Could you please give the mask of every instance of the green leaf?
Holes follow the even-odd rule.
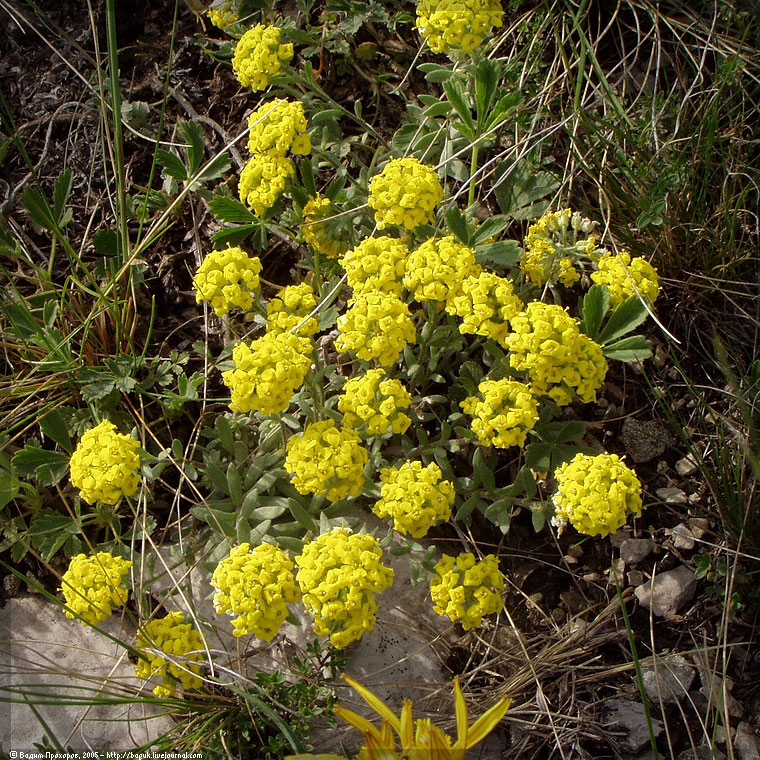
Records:
[[[53,409],[46,414],[40,421],[40,427],[43,433],[67,452],[71,453],[74,450],[65,419],[60,409]]]
[[[469,245],[469,234],[467,224],[467,220],[464,214],[456,207],[452,207],[445,215],[447,225],[451,231],[459,240],[462,244]]]
[[[316,522],[303,506],[297,498],[288,498],[288,507],[294,519],[307,531],[316,533],[318,530],[318,526]]]
[[[522,103],[523,99],[522,94],[518,91],[514,91],[503,96],[496,104],[489,115],[485,124],[482,130],[484,132],[488,132],[501,122],[506,119],[510,112],[517,108]]]
[[[476,495],[470,497],[460,506],[455,515],[454,520],[457,521],[469,522],[472,513],[476,508],[482,512],[486,509],[487,504],[483,499]]]
[[[70,213],[67,219],[66,208],[66,204],[69,198],[73,184],[73,174],[68,170],[64,170],[55,181],[53,194],[54,200],[53,214],[61,227],[65,226],[65,223],[71,219]]]
[[[222,177],[231,167],[231,161],[228,153],[221,153],[208,162],[196,175],[191,187],[194,188],[200,184],[206,182]]]
[[[643,336],[633,335],[622,339],[604,346],[603,353],[606,358],[626,362],[641,362],[651,357],[652,353],[652,345],[650,341]]]
[[[483,447],[478,446],[475,450],[472,463],[474,473],[476,478],[476,482],[482,483],[485,489],[491,494],[495,489],[495,480],[493,471],[486,460],[486,456],[483,452]]]
[[[189,168],[188,176],[195,175],[202,163],[205,147],[205,136],[201,127],[197,122],[191,121],[182,121],[179,126],[179,131],[184,141],[189,144],[185,149],[188,158]]]
[[[0,510],[4,507],[16,497],[21,487],[21,482],[15,475],[8,473],[0,474]]]
[[[449,115],[452,107],[448,101],[442,101],[440,102],[435,102],[424,109],[421,116],[426,119]]]
[[[524,453],[526,466],[535,471],[540,472],[548,472],[551,468],[551,460],[552,444],[548,443],[538,442],[529,444],[525,446]]]
[[[486,119],[491,107],[495,93],[496,93],[501,72],[499,64],[491,60],[484,58],[478,65],[475,74],[475,84],[478,130],[478,134],[482,134]]]
[[[237,508],[241,507],[243,502],[242,487],[242,481],[240,473],[234,463],[230,463],[227,468],[226,477],[227,490],[233,503]]]
[[[48,562],[70,537],[81,533],[81,527],[78,522],[69,516],[58,513],[50,509],[46,508],[40,511],[31,524],[29,530],[29,537],[31,542],[40,553],[43,561]]]
[[[582,320],[580,326],[581,331],[593,340],[597,339],[600,326],[609,308],[609,293],[607,288],[599,285],[593,285],[583,299],[581,309]]]
[[[585,433],[585,426],[581,421],[575,420],[570,421],[547,422],[536,425],[535,431],[542,441],[554,444],[565,443],[580,440]]]
[[[314,176],[313,166],[311,162],[308,158],[302,158],[299,165],[299,169],[303,185],[308,194],[313,197],[317,196],[317,191]]]
[[[448,79],[444,84],[444,89],[448,98],[457,114],[463,122],[461,131],[471,140],[474,140],[476,136],[475,125],[473,121],[471,110],[467,102],[464,90],[460,82],[454,79]]]
[[[538,207],[535,202],[553,194],[560,185],[559,180],[547,171],[536,171],[528,159],[524,159],[514,164],[503,162],[497,166],[496,174],[497,178],[494,182],[494,194],[501,211],[514,219],[519,220],[540,216],[549,202],[543,203]]]
[[[239,245],[252,235],[261,229],[261,225],[258,223],[254,224],[246,224],[234,227],[228,227],[219,231],[213,235],[211,239],[216,249],[226,246],[232,246]]]
[[[156,162],[163,167],[165,174],[178,180],[184,181],[188,179],[189,175],[188,170],[183,161],[176,155],[164,149],[156,149]]]
[[[531,511],[532,522],[533,528],[536,533],[540,532],[544,528],[546,521],[546,514],[542,508],[538,508]]]
[[[61,480],[68,471],[70,457],[66,454],[43,449],[33,444],[27,444],[23,449],[17,452],[12,459],[12,464],[17,474],[22,477],[34,476],[42,485],[53,485]]]
[[[46,198],[36,188],[27,188],[22,195],[22,203],[33,220],[45,229],[49,231],[54,231],[57,225],[51,208]]]
[[[244,540],[248,541],[253,546],[259,545],[266,537],[271,526],[271,520],[265,520],[249,531],[248,535]]]
[[[511,512],[513,503],[513,499],[509,498],[504,498],[493,502],[487,507],[483,513],[485,517],[497,526],[501,530],[502,534],[506,534],[509,530],[511,523]]]
[[[93,246],[96,252],[108,256],[116,256],[120,251],[120,240],[115,230],[111,228],[105,228],[97,231],[93,236]]]
[[[599,335],[597,342],[603,346],[633,330],[645,321],[648,315],[647,308],[638,296],[633,296],[617,306],[612,312],[605,326]]]
[[[506,240],[478,246],[475,249],[475,257],[477,262],[481,264],[488,264],[497,268],[506,269],[510,268],[519,262],[522,255],[522,249],[519,243],[513,240]]]
[[[502,215],[498,215],[492,217],[481,224],[477,229],[470,237],[470,244],[475,245],[483,243],[490,238],[494,237],[504,230],[509,225],[511,221],[509,217]]]

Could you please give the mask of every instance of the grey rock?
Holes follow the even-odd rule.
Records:
[[[688,504],[688,498],[686,494],[682,489],[675,487],[665,487],[656,490],[656,495],[664,502],[670,504]]]
[[[757,736],[748,722],[742,722],[737,726],[734,741],[734,747],[737,760],[760,760],[760,752]]]
[[[672,529],[666,529],[666,535],[670,536],[673,542],[674,547],[681,550],[690,550],[694,548],[695,544],[694,535],[690,529],[684,523],[680,523]]]
[[[620,556],[627,565],[636,564],[646,558],[654,550],[654,542],[649,538],[630,538],[623,541],[620,547]]]
[[[634,593],[640,604],[647,609],[651,608],[656,616],[663,617],[675,615],[678,611],[694,597],[697,586],[693,571],[685,566],[681,566],[672,570],[658,574],[654,579],[654,583],[650,580],[635,589]]]
[[[691,455],[688,455],[677,462],[675,466],[677,473],[684,477],[694,474],[697,470],[697,463]]]
[[[652,421],[640,421],[628,417],[623,424],[620,436],[621,441],[627,454],[634,463],[645,463],[663,454],[670,439],[668,432],[659,423]]]
[[[650,742],[650,738],[644,706],[640,703],[622,698],[616,698],[608,701],[606,705],[607,711],[607,719],[604,726],[613,731],[623,731],[624,736],[619,739],[621,747],[628,752],[637,752]],[[663,731],[663,723],[653,718],[651,722],[655,737],[661,735]]]
[[[642,676],[647,695],[655,704],[659,703],[660,696],[665,703],[675,703],[681,700],[688,692],[696,675],[694,667],[681,655],[676,654],[657,658],[642,667]]]

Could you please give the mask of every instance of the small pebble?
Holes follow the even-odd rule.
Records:
[[[646,558],[651,553],[654,548],[654,542],[649,538],[640,538],[642,539],[629,538],[622,542],[620,549],[620,557],[628,564],[636,564]]]
[[[688,476],[694,474],[698,468],[697,464],[691,454],[677,461],[675,466],[677,473],[682,476]]]
[[[689,528],[684,523],[680,523],[672,529],[666,529],[665,534],[671,536],[675,548],[682,550],[690,550],[694,548],[695,542],[693,534]]]
[[[684,504],[688,503],[688,498],[686,494],[682,489],[675,487],[668,487],[664,488],[656,489],[656,494],[663,502],[670,504]]]

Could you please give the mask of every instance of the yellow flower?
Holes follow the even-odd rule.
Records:
[[[501,26],[503,13],[500,0],[418,0],[416,27],[427,42],[431,50],[436,53],[447,53],[452,50],[460,49],[466,52],[471,52],[489,35],[491,28]]]
[[[341,650],[375,626],[377,605],[375,595],[384,591],[393,584],[394,571],[382,564],[382,551],[373,536],[353,532],[345,528],[335,528],[329,532],[306,544],[301,555],[297,556],[295,562],[299,569],[296,578],[302,592],[304,606],[314,618],[314,633],[319,636],[329,635],[332,645]]]
[[[520,382],[505,378],[500,380],[485,380],[479,384],[478,390],[482,400],[476,396],[466,398],[460,405],[464,412],[474,417],[472,427],[482,445],[503,448],[524,445],[528,430],[532,430],[538,419],[538,402],[530,387]]]
[[[285,466],[288,471],[294,474],[292,480],[294,486],[302,494],[325,494],[328,501],[335,502],[350,496],[356,497],[364,485],[364,469],[368,460],[368,452],[361,444],[360,436],[354,430],[340,429],[332,419],[308,424],[303,433],[292,437],[287,441]]]
[[[568,209],[556,212],[548,212],[542,217],[530,226],[524,241],[525,249],[520,265],[528,280],[537,285],[560,282],[568,288],[581,278],[574,265],[574,259],[582,255],[589,256],[596,251],[594,236],[585,237],[593,228],[591,221]]]
[[[455,558],[445,554],[435,566],[436,575],[430,581],[431,595],[435,612],[449,617],[452,622],[460,621],[464,630],[481,627],[483,615],[499,612],[503,607],[502,594],[504,587],[504,579],[494,555],[486,555],[479,563],[471,553],[461,553]]]
[[[461,333],[482,335],[504,345],[504,340],[509,330],[509,321],[525,307],[522,302],[514,292],[512,284],[509,280],[489,272],[482,271],[475,275],[471,275],[462,280],[460,289],[448,297],[445,311],[462,319],[459,329]]]
[[[240,200],[251,208],[255,214],[261,216],[275,204],[285,189],[289,178],[294,174],[295,168],[292,161],[288,158],[271,153],[253,155],[241,172],[238,187]]]
[[[212,575],[211,584],[215,590],[213,602],[216,612],[238,616],[233,619],[234,637],[240,637],[252,633],[262,640],[271,641],[288,615],[287,604],[300,601],[300,591],[296,585],[293,572],[294,564],[283,550],[265,542],[251,550],[249,542],[232,548],[228,557],[220,562]]]
[[[240,247],[229,247],[224,250],[214,251],[207,255],[199,267],[193,280],[193,285],[196,291],[196,302],[209,301],[218,317],[227,314],[232,306],[245,310],[251,309],[253,301],[251,293],[259,288],[259,276],[262,266],[258,257],[249,257]]]
[[[400,468],[382,468],[380,475],[382,484],[380,498],[373,507],[373,512],[380,518],[393,518],[393,528],[403,534],[409,533],[413,538],[422,538],[432,526],[450,519],[455,496],[454,486],[450,481],[442,479],[442,473],[437,464],[431,463],[425,467],[418,461],[403,463]]]
[[[67,605],[72,611],[65,610],[66,617],[71,619],[80,618],[83,625],[87,624],[94,625],[112,615],[112,607],[122,607],[127,601],[128,591],[123,585],[123,578],[128,572],[133,563],[105,552],[99,552],[90,558],[82,553],[72,558],[67,571],[63,574],[61,588]]]
[[[267,333],[273,335],[279,333],[294,331],[296,335],[303,337],[310,337],[318,332],[318,321],[309,315],[317,307],[317,300],[311,287],[306,282],[298,285],[285,286],[267,305],[266,311],[267,317]]]
[[[380,291],[402,297],[402,279],[405,271],[409,250],[401,241],[387,236],[367,238],[343,256],[341,263],[347,274],[347,280],[355,296],[368,291]]]
[[[581,400],[588,403],[595,400],[597,391],[602,385],[608,367],[600,346],[579,331],[577,322],[561,306],[532,302],[527,306],[525,311],[515,316],[511,321],[512,332],[506,336],[505,343],[510,353],[510,365],[518,371],[527,371],[534,394],[550,396],[560,406],[570,404],[574,390]]]
[[[424,224],[433,222],[435,206],[443,200],[444,192],[436,172],[413,158],[394,159],[377,175],[369,181],[369,205],[375,212],[375,220],[380,231],[390,225],[402,226],[410,230]]]
[[[313,345],[310,340],[289,333],[267,334],[249,344],[241,343],[234,347],[232,356],[236,369],[223,372],[223,381],[231,390],[230,410],[243,412],[257,411],[263,414],[276,414],[286,410],[294,393],[302,384],[311,367]]]
[[[552,523],[562,528],[569,522],[581,533],[592,536],[606,536],[617,531],[626,521],[628,515],[640,516],[642,505],[640,482],[633,471],[625,465],[617,455],[604,453],[594,456],[579,453],[569,462],[558,467],[554,473],[557,484],[557,490],[553,498],[555,513]]]
[[[462,294],[462,283],[466,278],[479,275],[481,270],[476,262],[473,249],[459,243],[452,235],[441,238],[431,238],[421,244],[409,257],[403,283],[412,293],[417,301],[443,301],[448,302]]]
[[[610,296],[610,304],[614,307],[631,297],[636,295],[645,299],[649,304],[653,304],[659,293],[659,281],[656,269],[644,259],[640,257],[631,258],[630,254],[625,251],[615,254],[605,251],[597,262],[598,270],[590,275],[594,283],[606,286]]]
[[[253,154],[271,152],[276,155],[284,157],[288,152],[298,155],[307,155],[311,150],[310,135],[306,134],[307,122],[302,103],[280,99],[276,99],[264,103],[250,115],[248,122],[250,129],[247,149]]]
[[[140,479],[140,460],[137,452],[139,442],[126,435],[117,433],[114,424],[106,420],[84,433],[70,460],[70,477],[73,486],[79,489],[82,498],[89,504],[99,501],[109,505],[115,505],[122,496],[132,496],[137,490]]]
[[[282,66],[291,60],[294,52],[292,43],[280,44],[281,30],[276,27],[259,24],[245,32],[237,43],[232,62],[233,69],[241,85],[245,87],[251,87],[253,91],[263,90],[268,86],[270,78],[280,73]]]
[[[460,686],[458,676],[454,680],[454,695],[457,736],[453,739],[427,719],[413,719],[413,705],[411,700],[404,700],[400,716],[396,716],[387,705],[368,689],[344,674],[342,677],[382,719],[380,728],[355,712],[339,705],[335,709],[336,714],[364,735],[365,743],[356,760],[465,760],[466,751],[479,743],[494,730],[509,708],[511,701],[507,696],[501,698],[470,726],[467,707]],[[285,760],[342,760],[336,755],[299,755],[290,757]],[[399,753],[393,731],[401,744]]]
[[[368,361],[376,360],[382,367],[388,367],[395,363],[406,345],[416,341],[416,332],[407,305],[395,295],[372,291],[362,293],[351,300],[345,313],[338,318],[337,325],[339,334],[334,343],[338,352],[353,351],[361,359]]]
[[[386,373],[382,368],[368,370],[364,375],[350,379],[345,385],[338,401],[338,409],[343,415],[343,425],[354,430],[365,436],[386,435],[405,432],[411,423],[410,419],[403,411],[411,406],[411,396],[398,379],[386,379]]]
[[[180,685],[185,691],[201,688],[202,680],[197,676],[201,671],[201,665],[193,663],[200,662],[204,645],[201,635],[185,618],[182,612],[177,611],[167,614],[164,618],[151,620],[140,627],[136,646],[139,652],[136,673],[137,677],[147,680],[153,677],[160,677],[162,682],[152,690],[157,697],[174,697]],[[168,657],[147,650],[149,649],[158,650]]]
[[[318,252],[329,258],[338,258],[344,254],[348,248],[348,244],[334,222],[322,221],[329,218],[333,215],[333,207],[330,199],[317,194],[317,196],[310,198],[303,209],[303,221],[302,232],[304,240]]]

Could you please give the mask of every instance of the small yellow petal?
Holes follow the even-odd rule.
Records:
[[[401,729],[399,734],[401,743],[402,750],[410,749],[414,747],[414,736],[412,712],[412,700],[404,700],[401,713]]]
[[[503,696],[499,701],[482,715],[467,731],[465,748],[470,748],[484,739],[496,726],[507,711],[511,703],[511,699]]]
[[[459,748],[465,746],[467,736],[468,726],[467,717],[468,719],[466,704],[461,690],[458,675],[454,679],[454,685],[455,707],[457,731],[457,739],[455,747]]]
[[[337,715],[359,731],[366,735],[370,735],[380,737],[381,733],[372,723],[362,716],[351,710],[337,705],[334,710]]]
[[[390,709],[386,704],[365,687],[344,674],[340,677],[353,688],[377,714],[387,721],[397,734],[401,735],[401,723],[399,719]]]

